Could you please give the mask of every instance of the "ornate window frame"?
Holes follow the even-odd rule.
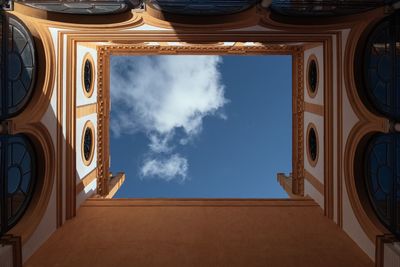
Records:
[[[95,135],[95,128],[93,124],[89,119],[85,124],[82,131],[81,146],[81,152],[82,162],[83,162],[85,166],[89,166],[92,162],[94,157],[95,147],[95,140],[96,142]],[[90,130],[91,132],[92,144],[91,142],[90,154],[89,159],[86,159],[84,152],[84,145],[85,135],[87,130]]]
[[[144,42],[138,40],[138,44],[126,44],[104,45],[98,47],[97,82],[97,101],[98,105],[97,110],[102,111],[98,113],[97,123],[97,139],[98,177],[97,190],[98,194],[102,196],[108,194],[109,158],[109,123],[108,118],[109,114],[110,84],[110,55],[181,55],[179,54],[199,55],[291,55],[293,59],[292,64],[293,75],[292,98],[294,102],[292,106],[293,112],[293,133],[292,137],[293,147],[292,163],[293,183],[293,192],[299,195],[304,195],[304,147],[303,143],[304,121],[304,112],[303,108],[304,100],[304,55],[302,46],[273,44],[268,44],[260,42],[255,45],[247,46],[242,42],[237,42],[230,45],[225,45],[220,39],[213,42],[211,37],[208,44],[194,44],[190,42],[182,42],[181,45],[148,45]]]
[[[90,52],[87,52],[84,56],[83,58],[81,70],[82,89],[85,96],[88,98],[92,97],[94,91],[94,87],[96,76],[96,69],[95,71],[96,66],[93,59],[92,54],[91,56]],[[91,65],[91,81],[90,85],[89,92],[86,90],[85,81],[85,67],[87,60]]]
[[[308,161],[312,167],[315,167],[317,165],[319,157],[319,149],[320,145],[319,141],[319,137],[318,133],[317,128],[314,123],[310,122],[308,125],[306,133],[306,145],[307,157]],[[311,130],[313,130],[315,134],[316,138],[317,149],[316,150],[316,155],[315,159],[312,159],[310,148],[309,138]]]
[[[310,98],[315,98],[315,97],[318,93],[320,76],[319,78],[320,73],[319,70],[319,65],[318,60],[315,54],[311,54],[308,58],[306,70],[306,84],[307,92]],[[317,70],[316,77],[317,81],[316,82],[315,90],[313,91],[310,84],[309,75],[310,69],[310,65],[312,61],[314,61],[316,65],[316,72]]]

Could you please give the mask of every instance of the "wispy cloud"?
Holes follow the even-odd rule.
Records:
[[[146,177],[151,176],[160,178],[169,181],[174,179],[178,179],[183,182],[187,179],[188,163],[187,159],[183,157],[178,154],[174,154],[168,158],[164,159],[154,158],[150,158],[145,160],[141,170],[142,177]]]
[[[146,133],[149,138],[150,156],[141,168],[141,173],[144,177],[155,176],[169,181],[176,177],[187,178],[187,159],[177,154],[171,155],[176,145],[184,145],[192,138],[200,133],[202,129],[202,121],[205,116],[217,115],[221,118],[220,110],[227,102],[224,96],[224,87],[222,83],[219,68],[222,59],[217,56],[141,56],[137,57],[116,57],[111,60],[111,95],[113,103],[113,115],[111,123],[111,128],[115,137],[124,134],[133,134],[139,131]],[[183,130],[184,136],[174,145],[175,130],[179,128]],[[156,159],[159,153],[169,154],[170,158],[166,160],[160,160]],[[178,166],[175,172],[166,170],[172,170],[172,166]],[[160,172],[155,172],[156,167]]]

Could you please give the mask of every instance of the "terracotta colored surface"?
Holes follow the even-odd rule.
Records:
[[[374,266],[372,262],[357,246],[351,239],[332,222],[322,215],[322,210],[311,200],[261,200],[255,201],[179,200],[92,200],[86,202],[79,210],[76,218],[68,222],[61,228],[30,258],[25,266],[170,266],[317,266],[331,267],[344,266],[359,267]]]

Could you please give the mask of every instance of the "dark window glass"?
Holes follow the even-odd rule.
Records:
[[[27,103],[30,98],[34,87],[36,66],[34,42],[25,26],[12,17],[7,18],[3,23],[2,40],[5,40],[2,49],[2,67],[5,71],[2,74],[2,84],[3,88],[0,92],[1,107],[0,120],[10,117],[20,112]],[[7,23],[6,27],[4,27],[4,23]]]
[[[93,76],[92,78],[93,67],[92,64],[90,60],[86,59],[84,66],[84,83],[85,91],[90,94],[92,83]]]
[[[308,72],[308,80],[310,91],[313,93],[315,93],[317,85],[318,78],[318,74],[317,65],[316,61],[314,59],[310,61]]]
[[[310,154],[312,160],[315,161],[317,157],[317,151],[318,147],[316,134],[314,128],[310,128],[308,137],[308,141],[309,147],[308,147]]]
[[[12,228],[19,220],[25,212],[32,197],[37,177],[36,168],[36,157],[29,140],[22,135],[17,135],[13,136],[0,136],[0,165],[1,177],[4,177],[1,182],[1,221],[1,234]]]
[[[259,1],[255,0],[236,0],[232,1],[228,0],[150,0],[146,2],[153,7],[164,12],[186,15],[221,15],[232,14],[240,12],[246,10],[254,5]]]
[[[7,25],[6,19],[4,15],[0,14],[0,37],[1,35],[0,44],[0,120],[3,116],[3,109],[4,93],[1,92],[4,92],[6,87],[5,86],[7,83],[5,76],[5,56],[7,53],[6,47],[6,43],[7,39],[4,33],[3,26],[5,29]]]
[[[57,1],[49,1],[49,3],[37,2],[33,1],[25,4],[32,7],[52,12],[71,14],[91,15],[95,15],[114,14],[123,12],[127,10],[128,6],[123,0],[103,1],[98,1],[96,4],[89,0],[89,1],[74,2],[66,3],[57,3]]]
[[[400,18],[400,13],[385,20],[378,25],[369,36],[365,51],[364,72],[364,81],[366,88],[367,96],[374,109],[380,113],[394,120],[400,120],[400,59]]]
[[[84,133],[84,146],[83,150],[84,154],[84,157],[86,161],[89,161],[91,157],[93,150],[92,152],[93,138],[93,133],[91,128],[86,128],[85,132]]]
[[[400,134],[378,134],[369,142],[365,156],[365,168],[366,186],[369,198],[376,213],[383,224],[392,232],[398,236],[400,236],[399,220],[400,216],[398,212],[400,207],[398,204],[400,200]]]
[[[300,1],[296,0],[273,0],[271,6],[272,11],[279,14],[289,16],[303,17],[318,16],[336,16],[354,14],[364,12],[377,7],[382,6],[389,3],[394,1],[388,0],[371,0],[367,1],[363,0],[354,1],[332,0],[317,1],[313,0],[304,0]]]

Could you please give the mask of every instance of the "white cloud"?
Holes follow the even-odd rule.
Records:
[[[174,179],[178,179],[182,182],[187,179],[188,163],[186,158],[182,157],[178,154],[173,154],[172,156],[166,159],[146,159],[141,169],[141,173],[142,177],[149,176],[157,176],[157,177],[167,181],[170,181]]]
[[[158,153],[171,153],[176,146],[172,144],[177,127],[182,129],[184,133],[177,145],[184,145],[195,136],[201,132],[203,117],[213,115],[219,117],[224,117],[220,109],[228,102],[224,96],[224,87],[218,65],[223,61],[220,56],[138,56],[136,57],[114,57],[111,61],[111,95],[113,103],[111,129],[115,137],[124,134],[133,134],[139,131],[146,133],[150,140],[149,148],[154,157]],[[167,161],[149,160],[143,167],[155,166],[163,170],[167,168],[160,163],[171,163]],[[153,172],[148,171],[142,173],[145,177]],[[179,171],[175,174],[182,176]]]
[[[153,133],[149,135],[150,142],[149,147],[152,152],[157,153],[167,153],[172,151],[173,149],[169,143],[173,137],[173,132],[171,132],[169,133],[164,135],[160,135],[162,136]]]

